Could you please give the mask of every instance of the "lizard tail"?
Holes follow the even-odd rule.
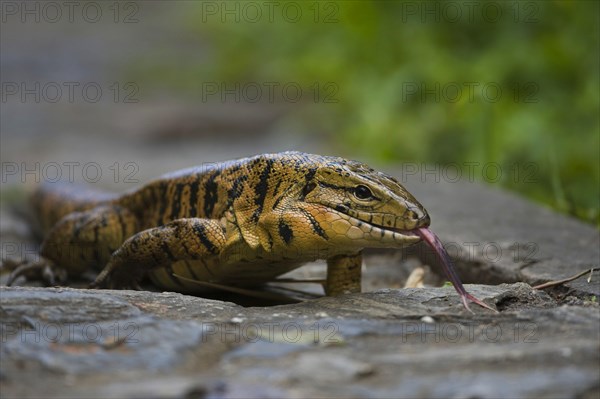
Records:
[[[43,183],[36,188],[31,197],[30,203],[36,223],[43,234],[47,233],[61,218],[70,213],[78,211],[84,211],[102,204],[108,203],[115,199],[117,195],[109,192],[96,190],[86,186],[61,182],[54,183]]]

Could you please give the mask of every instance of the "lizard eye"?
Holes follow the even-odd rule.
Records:
[[[373,197],[371,190],[367,187],[363,185],[359,185],[354,188],[354,194],[358,199],[365,200]]]

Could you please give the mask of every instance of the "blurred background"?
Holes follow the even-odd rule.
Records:
[[[23,188],[39,180],[70,179],[125,190],[173,169],[271,151],[298,150],[359,159],[380,167],[404,163],[403,173],[452,182],[461,179],[493,185],[598,226],[600,222],[600,160],[599,3],[590,1],[446,2],[380,1],[301,2],[237,1],[36,2],[2,1],[1,66],[2,93],[0,118],[3,201],[18,199]]]

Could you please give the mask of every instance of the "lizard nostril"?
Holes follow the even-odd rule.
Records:
[[[409,211],[409,217],[414,221],[415,221],[419,220],[421,215],[417,214],[419,213],[413,211]]]
[[[427,212],[418,209],[416,210],[412,210],[408,211],[408,218],[413,222],[419,227],[426,227],[430,225],[430,218]]]

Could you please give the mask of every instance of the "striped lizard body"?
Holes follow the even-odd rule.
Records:
[[[33,197],[34,208],[46,235],[40,254],[73,276],[92,268],[102,270],[96,281],[97,285],[130,286],[147,274],[160,288],[187,293],[196,293],[205,289],[207,283],[228,286],[247,286],[269,281],[309,261],[327,259],[328,273],[325,290],[328,295],[360,291],[361,250],[365,248],[398,248],[421,241],[415,230],[429,225],[429,216],[421,204],[395,179],[356,161],[297,152],[284,152],[264,155],[184,170],[166,175],[139,188],[121,195],[81,192],[76,194],[60,185],[43,185]]]

